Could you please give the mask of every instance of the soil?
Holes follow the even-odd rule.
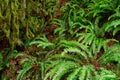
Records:
[[[7,38],[5,36],[0,42],[0,51],[5,49],[6,48],[10,47],[9,46],[9,42]]]

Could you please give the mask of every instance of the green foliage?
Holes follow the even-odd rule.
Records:
[[[96,17],[101,17],[106,20],[103,21],[105,21],[104,24],[102,24],[104,28],[105,32],[109,32],[112,31],[114,36],[120,29],[119,28],[119,15],[118,17],[119,13],[119,8],[120,4],[119,4],[118,0],[113,1],[111,0],[91,0],[91,3],[88,5],[87,10],[90,10],[87,15],[87,16],[91,16],[92,13],[94,19]]]
[[[116,78],[116,74],[114,72],[106,70],[107,69],[101,68],[99,73],[100,74],[96,76],[96,80],[118,80]]]
[[[120,78],[119,74],[120,76],[120,69],[119,64],[120,66],[120,45],[118,44],[116,44],[114,45],[106,50],[106,51],[99,59],[99,61],[103,64],[108,64],[109,66],[109,63],[115,63],[116,69],[117,67],[116,72],[117,74]]]
[[[48,58],[48,61],[50,61],[50,65],[49,63],[47,67],[46,66],[46,71],[47,73],[44,80],[50,79],[51,80],[71,80],[75,79],[75,80],[79,79],[80,80],[91,79],[98,80],[100,77],[100,80],[102,80],[111,79],[116,80],[116,74],[114,72],[104,69],[102,69],[102,66],[97,72],[95,69],[96,66],[92,66],[95,65],[90,62],[94,60],[95,60],[91,53],[87,47],[88,46],[83,45],[80,43],[73,41],[62,41],[63,43],[59,46],[63,47],[63,51],[64,50],[62,53],[54,55],[50,58]],[[54,60],[51,62],[52,59],[56,59]],[[103,62],[102,60],[101,64]],[[105,75],[104,73],[105,70]],[[90,54],[90,58],[89,56]],[[108,58],[110,58],[109,56]],[[98,65],[97,63],[96,65]],[[65,76],[66,75],[68,76]]]
[[[27,54],[25,53],[21,53],[17,55],[16,54],[16,58],[22,57],[21,61],[20,62],[20,66],[21,64],[22,68],[19,73],[17,77],[17,80],[26,79],[30,79],[34,80],[43,79],[45,74],[45,67],[47,63],[47,60],[46,59],[50,56],[53,51],[54,53],[55,44],[51,42],[49,42],[49,41],[45,35],[41,36],[38,36],[33,40],[28,43],[26,44],[28,44],[28,48],[34,45],[39,49],[37,50],[41,50],[36,52],[31,51],[34,53],[29,52],[34,55]]]
[[[93,15],[93,17],[100,16],[102,12],[103,13],[107,13],[105,12],[114,10],[115,6],[116,8],[115,4],[116,5],[114,0],[114,2],[111,0],[91,0],[91,3],[88,5],[87,6],[88,10],[90,10],[90,13],[88,13]]]
[[[112,30],[113,31],[113,35],[115,35],[119,30],[120,32],[119,23],[119,16],[118,16],[120,12],[119,7],[120,5],[118,5],[117,8],[114,9],[114,15],[113,13],[110,17],[109,15],[108,21],[109,20],[111,21],[107,23],[105,27],[106,32],[107,31],[111,31]]]
[[[17,75],[17,80],[28,79],[34,80],[43,79],[44,73],[44,71],[45,63],[41,61],[38,61],[40,60],[36,58],[36,57],[28,55],[24,53],[19,53],[21,54],[16,55],[16,58],[22,57],[21,61],[20,62],[20,66],[21,64],[22,68],[19,72],[18,77]]]
[[[3,57],[3,55],[0,51],[0,70],[2,70],[3,64],[3,59],[2,61]]]
[[[87,56],[91,58],[92,56],[92,55],[89,51],[86,45],[85,47],[84,45],[79,43],[80,42],[72,41],[62,40],[64,41],[61,41],[60,45],[58,46],[63,47],[64,51],[63,54],[70,52],[71,54],[73,52],[74,54],[74,52],[83,57],[86,59],[87,59]],[[84,53],[84,54],[83,55],[83,53]]]
[[[28,45],[38,44],[37,45],[37,47],[42,47],[43,49],[50,48],[54,49],[55,47],[55,45],[53,43],[49,42],[45,35],[42,37],[37,36],[39,37],[35,37],[37,38]]]
[[[107,49],[108,50],[104,53],[100,59],[101,62],[105,64],[109,63],[110,62],[114,62],[114,61],[118,63],[119,65],[120,61],[119,58],[120,60],[120,45],[119,44],[115,44],[115,45]],[[104,61],[103,62],[103,60],[104,60]]]
[[[9,49],[8,50],[6,49],[5,51],[1,51],[1,53],[0,53],[1,57],[0,57],[1,61],[0,61],[0,73],[1,73],[0,78],[1,80],[6,80],[13,76],[14,73],[13,72],[14,72],[14,66],[13,66],[13,63],[11,62],[11,59],[15,58],[15,57],[19,53],[16,50],[9,51]],[[9,69],[11,69],[11,71],[8,73],[9,75],[6,75],[8,69],[7,69],[9,67]],[[13,70],[13,71],[12,71]]]
[[[46,69],[47,74],[46,72],[45,80],[49,79],[52,80],[64,80],[62,79],[69,80],[84,80],[88,79],[101,80],[111,79],[116,80],[117,78],[116,72],[105,69],[105,64],[106,64],[110,65],[109,61],[114,58],[115,60],[119,61],[117,57],[118,57],[119,53],[114,56],[112,54],[111,58],[110,56],[105,57],[101,56],[100,55],[98,59],[99,51],[100,53],[102,48],[103,48],[105,53],[109,52],[108,51],[108,43],[112,41],[116,42],[118,41],[112,38],[108,39],[105,38],[106,32],[110,32],[111,30],[113,31],[113,35],[115,35],[119,30],[117,26],[119,26],[119,19],[116,20],[112,18],[111,14],[114,15],[112,14],[115,12],[116,8],[115,2],[112,2],[112,0],[107,1],[105,0],[99,1],[95,0],[91,0],[90,3],[80,9],[79,5],[80,6],[78,1],[71,1],[65,4],[66,5],[61,8],[61,12],[62,11],[66,13],[59,19],[55,19],[55,23],[60,27],[55,29],[55,34],[59,33],[58,34],[58,36],[61,41],[59,41],[59,48],[62,49],[62,53],[61,51],[56,54],[51,56],[48,60],[50,63]],[[106,21],[105,22],[101,22],[104,18],[106,18]],[[97,71],[96,68],[97,66],[95,65],[99,65]],[[82,3],[83,4],[90,1],[87,1]],[[114,26],[114,30],[111,29],[113,29],[112,26]],[[68,21],[66,24],[65,21]],[[110,13],[109,15],[106,15],[109,13]],[[117,7],[119,5],[118,3]],[[53,62],[50,61],[53,60]],[[104,62],[106,63],[104,64],[103,64]],[[66,39],[68,40],[63,40]],[[103,60],[104,60],[106,61],[102,61]],[[74,39],[73,37],[74,35]]]
[[[120,30],[120,4],[119,0],[72,0],[68,1],[60,0],[20,0],[4,0],[0,2],[0,32],[4,32],[4,34],[8,39],[12,50],[17,46],[22,46],[21,45],[25,46],[26,50],[18,54],[18,52],[14,50],[7,53],[10,53],[4,58],[2,53],[0,53],[0,70],[3,70],[6,66],[11,68],[9,62],[10,59],[14,57],[17,61],[18,58],[18,64],[20,67],[17,76],[15,80],[29,80],[27,79],[34,80],[120,80],[120,53],[119,48],[120,50],[119,38],[118,34]],[[9,78],[10,77],[6,77],[6,80]],[[6,74],[4,73],[2,77]],[[0,37],[3,38],[4,36]],[[11,67],[14,68],[14,66]]]
[[[105,39],[104,37],[105,33],[103,28],[99,28],[99,27],[95,25],[94,26],[91,22],[90,25],[85,26],[81,26],[80,30],[81,29],[84,29],[84,32],[76,33],[76,37],[78,37],[78,41],[85,45],[89,46],[90,50],[94,55],[95,59],[96,57],[96,53],[100,52],[101,48],[103,48],[106,52],[107,47],[107,43],[111,41],[113,41],[117,42],[117,40],[113,39]]]

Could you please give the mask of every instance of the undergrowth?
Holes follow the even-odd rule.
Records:
[[[58,80],[119,80],[120,78],[120,35],[119,37],[120,29],[120,0],[80,0],[82,1],[76,0],[64,0],[66,1],[60,0],[30,0],[27,5],[27,0],[22,0],[26,2],[22,3],[22,1],[17,0],[17,2],[9,0],[5,0],[2,2],[1,0],[0,17],[1,18],[0,22],[5,22],[0,24],[1,33],[5,33],[3,37],[7,37],[10,45],[8,50],[2,50],[0,53],[0,69],[1,77],[0,75],[1,80]],[[9,6],[13,4],[18,7],[11,8],[14,6],[4,8],[4,7],[6,3]],[[9,13],[15,19],[11,19],[11,17],[7,17]],[[10,8],[11,12],[7,13],[8,11]],[[18,16],[24,15],[24,17],[20,17]],[[22,46],[23,50],[20,49]],[[21,6],[24,5],[24,8]],[[10,76],[5,76],[8,75]]]

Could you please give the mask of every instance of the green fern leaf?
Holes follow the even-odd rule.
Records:
[[[75,69],[74,69],[72,73],[67,77],[67,80],[74,80],[77,76],[78,75],[81,68],[77,68]]]
[[[114,72],[106,70],[107,69],[102,68],[100,69],[101,71],[99,75],[99,80],[116,80],[116,74]]]
[[[105,27],[105,31],[110,31],[108,30],[114,28],[118,27],[119,24],[120,26],[120,20],[119,19],[117,20],[113,20],[112,22],[108,23],[109,24]]]
[[[54,76],[52,80],[60,80],[63,75],[68,72],[72,70],[70,69],[73,69],[78,66],[73,62],[69,61],[64,61],[66,62],[62,62],[61,68],[60,66],[59,68]],[[68,65],[69,65],[69,66],[68,67]]]
[[[87,53],[89,57],[92,58],[92,54],[91,53],[88,49],[88,46],[86,46],[76,41],[72,41],[62,40],[60,44],[60,48],[61,47],[71,48],[69,47],[77,48],[81,48],[85,53],[86,51],[86,55]],[[82,53],[82,55],[83,55],[83,54]]]
[[[54,48],[55,46],[53,43],[49,42],[47,38],[44,36],[42,37],[38,40],[32,41],[29,45],[37,44],[37,47],[43,47],[43,49],[48,48]]]
[[[86,80],[92,78],[92,72],[91,72],[93,68],[91,65],[87,65],[80,68],[82,69],[79,71],[79,80]]]
[[[77,66],[74,62],[68,61],[60,61],[58,65],[57,65],[47,73],[44,79],[45,80],[47,80],[49,78],[53,80],[58,80],[63,76],[61,75],[63,75],[68,71],[70,70],[68,69],[71,69]],[[69,66],[68,67],[68,65],[69,65]],[[65,67],[62,67],[63,66]],[[61,73],[61,71],[62,71],[62,72]],[[64,72],[65,72],[65,73],[64,74]],[[52,78],[53,76],[53,79]]]
[[[87,55],[79,49],[78,48],[70,47],[65,49],[64,49],[63,53],[73,52],[76,53],[80,56],[85,57],[83,58],[87,60]]]
[[[120,26],[116,27],[113,31],[113,36],[115,36],[115,35],[119,30],[120,32]]]
[[[101,56],[99,60],[101,61],[101,63],[107,64],[105,63],[115,62],[113,61],[120,63],[120,48],[119,44],[115,44],[115,45],[107,49],[105,53]]]
[[[52,60],[53,59],[59,59],[57,60],[62,59],[73,61],[79,63],[81,63],[83,61],[80,59],[81,57],[77,55],[73,55],[75,56],[69,54],[63,53],[59,54],[56,54],[54,55],[49,58],[48,57],[48,62]],[[55,63],[56,63],[56,62],[55,61]],[[52,62],[52,64],[53,64],[53,63]]]
[[[31,64],[27,63],[24,68],[20,71],[17,77],[17,80],[22,80],[23,77],[26,72],[27,74],[27,70],[28,71],[32,68]]]

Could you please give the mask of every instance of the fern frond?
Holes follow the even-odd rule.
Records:
[[[78,41],[85,45],[87,45],[90,52],[93,53],[94,58],[96,58],[97,54],[96,53],[100,52],[101,48],[103,48],[106,52],[107,47],[107,43],[111,41],[115,41],[116,43],[116,40],[114,39],[104,39],[104,37],[100,35],[102,35],[102,34],[98,32],[104,29],[102,28],[98,29],[100,28],[95,28],[98,26],[94,26],[93,23],[90,22],[90,25],[86,26],[82,26],[81,29],[85,29],[85,32],[79,33],[76,34],[76,37],[78,37]],[[99,21],[96,21],[96,23],[97,25]],[[103,32],[104,34],[104,31]]]
[[[83,59],[85,58],[80,59],[81,57],[77,55],[74,55],[74,56],[70,54],[62,53],[61,54],[57,54],[53,55],[49,58],[47,60],[48,62],[52,60],[53,59],[60,60],[58,59],[64,60],[68,60],[73,61],[78,63],[82,63],[82,59]],[[56,63],[56,62],[55,61],[55,63]],[[52,64],[53,64],[53,63],[52,62]]]
[[[91,70],[93,70],[93,66],[91,65],[86,65],[80,68],[82,69],[79,71],[78,77],[79,75],[79,80],[83,80],[92,79],[92,74],[93,74],[95,73]]]
[[[71,48],[77,48],[76,49],[77,52],[79,52],[78,48],[82,49],[83,53],[84,51],[91,59],[92,55],[91,53],[88,49],[88,46],[86,46],[76,41],[71,41],[63,40],[61,41],[59,46],[61,47],[65,47],[67,50],[67,47],[70,51],[69,47],[70,48],[72,49],[70,50],[75,50]],[[80,54],[86,58],[85,55],[86,54],[80,53],[78,54]],[[74,52],[75,52],[75,51],[74,51]]]
[[[99,72],[98,75],[96,77],[97,80],[111,80],[109,79],[114,80],[118,80],[116,78],[116,74],[114,72],[107,70],[103,68],[101,68],[100,70],[100,74]]]
[[[71,61],[60,61],[58,65],[57,63],[56,67],[55,65],[53,69],[50,69],[50,70],[46,75],[44,79],[45,80],[47,80],[49,78],[53,80],[60,80],[63,75],[68,72],[72,69],[73,69],[78,66],[77,65],[77,64]]]
[[[77,78],[80,70],[82,68],[78,68],[74,69],[72,73],[69,75],[68,74],[67,80],[73,80]]]
[[[12,52],[11,50],[4,61],[4,66],[6,66],[9,60],[10,59],[15,57],[18,53],[18,51],[16,50],[12,50]]]
[[[100,13],[104,13],[107,9],[107,11],[112,10],[113,10],[115,6],[114,7],[114,3],[110,0],[109,1],[105,0],[100,1],[94,0],[95,1],[92,0],[90,4],[87,6],[88,10],[90,10],[90,13],[93,14],[93,17],[100,16],[99,12]]]
[[[72,52],[77,54],[79,56],[83,57],[85,58],[82,58],[87,60],[87,56],[86,53],[77,48],[71,47],[67,48],[65,48],[63,52],[64,54],[69,52],[72,53]]]
[[[48,61],[48,63],[45,69],[45,72],[50,71],[48,70],[54,67],[60,63],[62,61],[60,60],[53,61],[49,59],[48,59],[47,63]]]
[[[113,31],[113,36],[115,36],[115,35],[119,30],[120,32],[120,26],[116,27]]]
[[[107,49],[104,54],[99,58],[101,59],[99,59],[101,63],[108,64],[106,63],[115,62],[113,61],[120,63],[120,45],[119,44],[115,44],[115,45]]]
[[[110,29],[115,28],[119,25],[120,25],[119,21],[120,22],[119,18],[118,20],[113,20],[112,22],[108,23],[109,24],[105,27],[105,31],[108,31]]]
[[[120,18],[120,13],[119,9],[120,5],[117,5],[117,9],[116,7],[114,10],[115,13],[109,16],[108,20],[114,19],[115,17],[115,19]]]
[[[37,47],[42,47],[43,49],[48,48],[54,48],[55,46],[53,43],[49,42],[47,38],[45,36],[44,34],[44,36],[39,38],[39,41],[38,39],[34,41],[32,41],[29,45],[37,44]]]
[[[27,63],[24,67],[19,73],[17,77],[17,80],[22,80],[22,79],[24,75],[25,73],[26,75],[27,71],[29,71],[32,67],[31,63]]]
[[[16,58],[22,57],[21,58],[19,65],[21,65],[22,68],[19,72],[18,77],[17,75],[17,80],[20,80],[30,78],[30,75],[31,77],[33,73],[37,74],[33,76],[32,79],[38,78],[38,76],[41,76],[43,80],[43,78],[44,74],[43,76],[44,71],[44,67],[46,67],[42,64],[44,64],[44,62],[38,61],[36,57],[29,55],[28,55],[24,53],[18,53],[20,54],[16,55]],[[35,66],[39,67],[39,69],[34,67]]]
[[[62,62],[61,68],[60,66],[59,68],[54,76],[52,80],[60,80],[63,75],[65,75],[65,73],[69,72],[76,67],[77,67],[76,63],[69,61],[64,61],[66,62]],[[68,65],[69,65],[69,66],[68,67]]]

